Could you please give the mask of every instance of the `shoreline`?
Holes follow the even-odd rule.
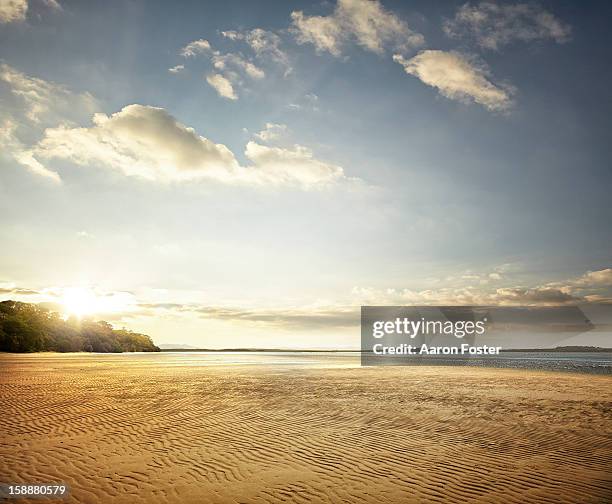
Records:
[[[178,351],[167,352],[139,352],[105,353],[82,352],[68,353],[47,352],[29,353],[0,353],[0,357],[7,356],[41,357],[75,359],[80,357],[105,363],[113,357],[125,360],[133,356],[164,366],[169,362],[173,362],[177,365],[182,362],[195,366],[206,367],[224,365],[230,368],[250,365],[275,367],[291,365],[302,367],[316,366],[323,367],[330,363],[352,368],[418,367],[428,366],[437,367],[508,369],[527,371],[541,371],[598,375],[612,375],[612,352],[507,352],[495,355],[394,355],[378,356],[361,352],[347,351],[252,351],[202,350]]]

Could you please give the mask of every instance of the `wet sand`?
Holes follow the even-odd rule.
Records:
[[[113,355],[59,354],[0,355],[0,391],[3,403],[0,418],[0,473],[2,483],[65,482],[72,488],[66,502],[93,503],[274,503],[344,502],[383,503],[437,502],[612,502],[612,376],[491,368],[422,366],[361,368],[354,361],[332,356],[307,363],[283,359],[261,363],[251,358],[216,356],[213,362],[182,354]]]

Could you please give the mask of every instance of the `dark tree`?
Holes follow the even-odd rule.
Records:
[[[13,301],[2,301],[0,305],[0,351],[11,352],[28,352],[47,351],[68,352],[83,351],[92,352],[159,351],[160,349],[154,345],[149,336],[125,330],[116,330],[108,323],[104,321],[80,320],[73,318],[66,320],[62,319],[57,312],[38,305]]]

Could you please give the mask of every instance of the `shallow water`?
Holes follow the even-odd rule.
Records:
[[[51,366],[55,358],[65,364],[70,364],[71,360],[82,363],[84,357],[89,364],[105,366],[130,360],[131,365],[171,367],[178,366],[269,366],[283,368],[361,368],[361,353],[354,351],[324,352],[260,351],[235,352],[185,351],[165,352],[157,353],[133,353],[111,354],[84,353],[66,354],[49,353],[33,354],[19,354],[19,362],[25,362],[30,359],[38,359],[43,355]],[[484,356],[449,356],[441,355],[388,357],[388,365],[427,366],[435,365],[454,366],[467,366],[580,372],[602,374],[612,374],[612,352],[504,352],[500,355]]]
[[[400,357],[393,360],[392,365],[451,365],[487,367],[558,370],[609,374],[612,373],[612,353],[606,352],[507,352],[499,355],[482,357],[458,356],[434,356]],[[361,363],[361,352],[288,352],[162,352],[164,364],[197,365],[273,365],[319,367],[359,367]]]

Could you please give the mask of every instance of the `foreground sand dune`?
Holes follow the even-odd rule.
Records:
[[[478,368],[428,367],[376,368],[275,365],[266,366],[236,365],[199,366],[178,356],[46,355],[0,355],[0,388],[3,404],[0,419],[0,473],[4,482],[64,481],[73,488],[68,502],[119,503],[442,502],[610,502],[612,498],[612,377]]]

